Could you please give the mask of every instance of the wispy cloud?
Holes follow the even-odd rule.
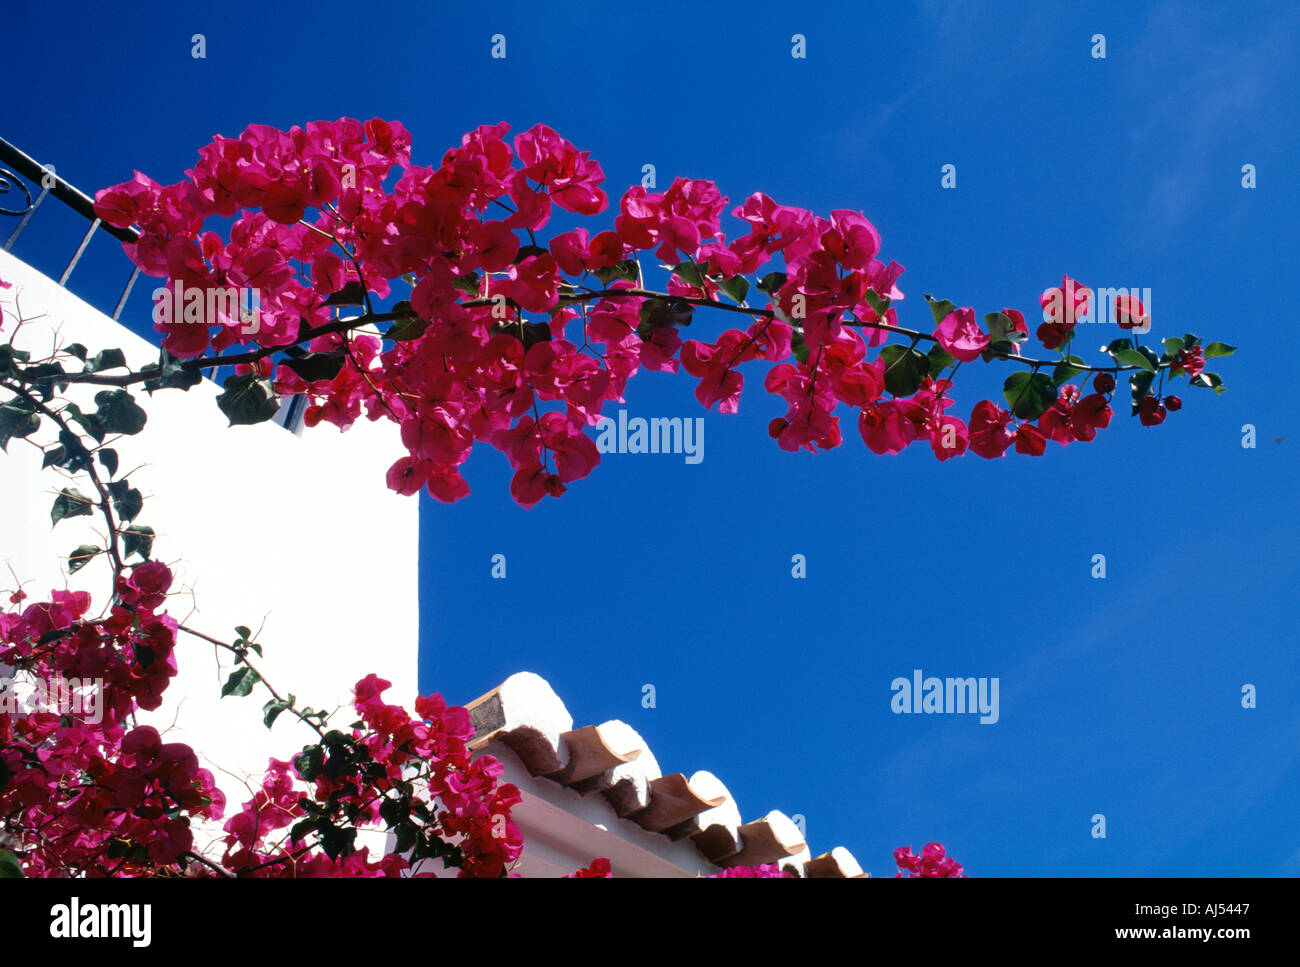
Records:
[[[1194,212],[1203,207],[1216,183],[1226,186],[1239,166],[1225,170],[1219,149],[1234,142],[1256,143],[1269,132],[1268,96],[1285,81],[1292,58],[1290,40],[1300,22],[1300,8],[1289,7],[1274,16],[1245,16],[1229,6],[1214,12],[1167,4],[1155,9],[1127,64],[1127,85],[1132,94],[1134,115],[1127,128],[1130,145],[1128,160],[1134,172],[1150,172],[1143,221],[1147,243],[1183,226]],[[1111,58],[1125,58],[1125,44],[1116,41],[1110,51]]]

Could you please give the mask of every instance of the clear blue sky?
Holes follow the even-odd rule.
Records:
[[[707,415],[702,464],[671,456],[611,455],[563,498],[524,512],[509,499],[505,458],[485,448],[466,465],[473,496],[450,508],[422,498],[422,686],[464,703],[521,669],[546,676],[582,725],[620,717],[641,731],[666,770],[710,769],[732,788],[748,820],[774,808],[805,815],[814,850],[847,845],[874,875],[891,874],[894,846],[943,840],[974,875],[1271,875],[1300,873],[1300,665],[1296,645],[1296,396],[1272,349],[1295,324],[1284,289],[1294,277],[1300,204],[1295,188],[1300,92],[1291,48],[1300,20],[1296,5],[971,4],[623,4],[357,5],[325,0],[286,18],[260,4],[73,6],[54,17],[30,5],[8,11],[2,134],[88,191],[128,178],[133,167],[174,182],[211,134],[343,116],[399,118],[414,132],[416,161],[433,163],[465,131],[483,122],[548,123],[602,161],[614,197],[653,162],[663,186],[676,174],[714,179],[735,203],[756,190],[813,210],[862,209],[883,232],[886,254],[904,263],[902,325],[929,326],[922,291],[985,311],[1017,306],[1032,318],[1038,292],[1067,273],[1091,285],[1150,287],[1156,337],[1190,331],[1242,347],[1217,365],[1230,391],[1186,390],[1183,410],[1152,431],[1121,413],[1095,444],[1050,449],[1046,458],[934,460],[927,451],[878,458],[865,450],[847,413],[843,447],[820,455],[781,453],[765,431],[782,407],[752,376],[738,416]],[[1001,719],[891,714],[889,682],[917,668],[934,675],[999,677]],[[690,379],[648,374],[634,380],[625,405],[632,416],[701,416]],[[72,287],[111,300],[126,273],[120,253],[103,242]],[[1005,368],[966,366],[957,396],[963,418],[977,399],[996,395]],[[36,221],[26,253],[49,251],[37,231],[59,232],[53,215]],[[489,579],[492,554],[508,555],[508,580]],[[489,59],[490,36],[507,35],[507,59]],[[940,165],[957,165],[957,189],[940,189]],[[207,60],[189,57],[194,32],[207,34]],[[790,578],[792,554],[807,555],[808,579]],[[807,36],[807,59],[790,58],[791,34]],[[1240,187],[1242,164],[1257,165],[1258,189]],[[1241,708],[1242,684],[1257,686],[1259,708]],[[1107,839],[1090,837],[1092,814],[1106,814]],[[1106,35],[1107,59],[1089,56],[1094,33]],[[1107,555],[1107,579],[1089,577],[1096,553]],[[1244,423],[1257,426],[1258,447],[1242,449]],[[643,684],[656,685],[657,708],[641,708]]]

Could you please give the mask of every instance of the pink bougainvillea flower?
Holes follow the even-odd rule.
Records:
[[[947,315],[933,332],[942,347],[956,359],[962,362],[969,362],[977,359],[989,344],[989,335],[979,328],[972,308],[967,307],[956,309]]]
[[[1145,426],[1154,426],[1163,423],[1167,414],[1166,407],[1155,396],[1147,396],[1140,402],[1138,414],[1141,424]]]
[[[1014,433],[1008,426],[1012,418],[1011,412],[1003,409],[990,401],[985,400],[977,403],[973,410],[969,427],[969,449],[981,457],[992,459],[1004,456],[1014,437]]]
[[[1205,364],[1202,347],[1198,345],[1188,349],[1179,350],[1176,359],[1176,365],[1186,371],[1189,377],[1195,377],[1203,371]]]
[[[1133,330],[1144,333],[1150,330],[1150,318],[1141,302],[1137,297],[1130,295],[1123,295],[1114,297],[1113,304],[1113,309],[1118,326],[1122,329]]]

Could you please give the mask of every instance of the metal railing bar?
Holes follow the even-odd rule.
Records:
[[[113,321],[119,321],[122,312],[141,271],[137,265],[133,271],[119,300],[117,303],[112,315]]]
[[[81,258],[94,235],[95,231],[101,227],[101,220],[96,217],[59,280],[59,285],[64,286]]]
[[[42,185],[43,193],[51,194],[89,220],[98,221],[94,208],[94,202],[92,198],[40,164],[6,140],[0,137],[0,163],[34,183]],[[122,229],[109,225],[101,225],[102,230],[123,242],[138,242],[141,233],[133,228]]]
[[[4,251],[11,251],[14,244],[19,236],[33,216],[36,210],[49,192],[48,188],[43,187],[22,218],[3,246]]]

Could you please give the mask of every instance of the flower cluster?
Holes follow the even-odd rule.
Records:
[[[70,871],[93,875],[135,875],[159,867],[176,866],[193,845],[190,817],[221,818],[224,797],[189,745],[165,742],[154,727],[133,725],[137,709],[156,709],[176,669],[173,653],[177,623],[161,609],[172,575],[165,566],[151,561],[118,578],[116,599],[106,618],[87,620],[91,599],[87,592],[53,591],[49,601],[21,606],[26,596],[20,591],[9,598],[16,609],[0,615],[0,662],[33,681],[94,683],[103,693],[94,714],[79,707],[0,713],[0,818],[7,833],[27,847],[23,864],[29,876],[62,876]]]
[[[49,601],[25,605],[25,592],[11,594],[14,610],[0,615],[0,661],[32,680],[96,682],[103,700],[93,716],[78,709],[0,710],[0,824],[19,850],[25,876],[204,874],[216,871],[239,876],[364,876],[431,875],[442,866],[457,867],[461,876],[500,877],[522,852],[522,838],[509,813],[520,797],[514,786],[498,782],[503,766],[491,756],[472,757],[466,743],[473,733],[468,713],[434,695],[416,699],[417,718],[381,699],[389,683],[371,675],[356,684],[354,706],[361,721],[347,733],[320,730],[321,741],[289,761],[271,760],[260,790],[225,822],[226,850],[219,866],[194,855],[193,819],[223,819],[226,799],[189,745],[167,742],[153,726],[133,724],[136,711],[157,709],[175,672],[176,621],[162,610],[173,576],[163,564],[149,561],[118,577],[116,597],[106,617],[88,621],[91,598],[87,592],[54,591]],[[374,861],[354,844],[356,831],[367,826],[396,834],[398,849]],[[442,860],[426,871],[421,859]]]
[[[925,877],[934,878],[964,878],[963,866],[947,855],[945,849],[940,843],[930,843],[925,846],[919,856],[911,852],[910,847],[900,847],[894,851],[894,859],[900,871],[895,874],[895,878]]]
[[[535,237],[557,210],[588,218],[609,208],[601,165],[541,123],[507,141],[508,124],[484,125],[465,135],[436,167],[410,164],[411,135],[397,122],[343,119],[280,131],[256,124],[234,139],[216,137],[182,181],[165,187],[142,175],[97,194],[95,211],[111,226],[139,225],[143,237],[126,249],[143,271],[191,289],[233,285],[257,288],[262,323],[243,328],[235,318],[158,322],[166,349],[180,359],[209,361],[235,345],[252,348],[231,356],[240,390],[309,396],[305,421],[347,427],[361,417],[396,421],[406,452],[388,470],[390,488],[451,502],[470,492],[460,469],[478,442],[501,451],[513,470],[511,493],[528,507],[588,475],[601,459],[587,431],[641,369],[688,372],[703,406],[735,413],[745,382],[740,366],[762,360],[770,365],[763,386],[787,404],[769,432],[785,450],[832,448],[842,443],[837,406],[856,408],[860,435],[873,453],[893,453],[924,440],[941,461],[964,454],[1043,453],[1047,441],[1090,440],[1109,420],[1108,398],[1076,397],[1019,352],[1030,331],[1021,312],[1008,307],[979,321],[973,309],[928,298],[937,325],[931,333],[898,327],[901,264],[881,258],[881,234],[863,214],[841,208],[824,217],[756,192],[730,211],[742,228],[729,239],[721,220],[730,203],[713,182],[678,177],[661,193],[636,185],[624,192],[608,227],[560,231],[544,245]],[[968,421],[948,412],[955,369],[980,358],[1033,364],[1003,390],[1011,409],[981,400]],[[1090,310],[1092,291],[1068,277],[1040,297],[1045,319],[1036,334],[1047,349],[1069,348],[1076,323]],[[1112,370],[1146,368],[1197,380],[1199,340],[1191,336],[1163,358],[1139,365],[1131,340],[1111,345]],[[680,332],[700,306],[728,308],[750,320],[713,338],[683,340]],[[1134,410],[1148,426],[1163,419],[1162,398],[1145,383],[1134,385]],[[1122,327],[1137,332],[1150,324],[1141,302],[1126,296],[1116,307]],[[665,293],[646,291],[642,253],[652,253],[669,271]],[[410,292],[384,312],[374,306],[400,281]],[[749,305],[750,276],[760,276],[765,303]],[[233,219],[227,239],[204,227],[213,218]],[[338,318],[341,306],[364,306],[360,316]],[[912,341],[885,345],[896,333]]]

